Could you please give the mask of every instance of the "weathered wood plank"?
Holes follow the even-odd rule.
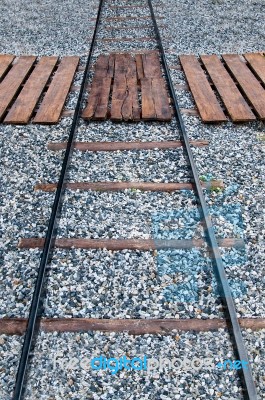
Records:
[[[242,95],[231,77],[220,60],[217,55],[202,55],[201,60],[204,65],[214,84],[225,106],[232,121],[237,122],[252,121],[256,119],[255,115],[253,113]]]
[[[198,113],[197,109],[193,108],[180,108],[181,113],[192,116],[199,116],[199,111]]]
[[[144,72],[143,68],[142,55],[140,54],[136,54],[135,57],[137,72],[138,81],[139,79],[140,81],[143,77],[144,79]]]
[[[259,53],[247,53],[243,55],[249,64],[251,66],[250,67],[264,84],[265,84],[265,56]]]
[[[170,121],[172,117],[172,113],[169,105],[168,96],[167,92],[165,88],[163,79],[143,78],[145,79],[141,79],[142,108],[142,120],[153,120]]]
[[[65,102],[73,80],[75,72],[78,66],[79,61],[79,57],[73,56],[66,56],[68,57],[63,57],[56,72],[46,93],[39,109],[34,119],[33,118],[33,123],[49,124],[53,124],[58,122]]]
[[[159,57],[159,55],[157,51],[152,51],[152,52],[140,55],[142,56],[142,60],[144,75],[145,78],[162,78],[161,67]]]
[[[169,69],[177,70],[181,71],[182,69],[181,65],[171,65],[173,66],[169,66]]]
[[[265,90],[253,74],[246,64],[240,57],[239,55],[226,54],[222,56],[229,70],[233,76],[237,81],[241,89],[252,105],[258,115],[260,119],[265,119]]]
[[[66,188],[73,190],[84,190],[107,191],[116,191],[130,189],[136,189],[144,191],[165,191],[169,192],[179,190],[192,190],[195,188],[194,184],[188,182],[186,183],[164,183],[142,182],[70,182],[66,184]],[[202,187],[207,189],[216,188],[223,188],[223,181],[219,180],[215,180],[208,182],[201,182]],[[35,190],[41,190],[49,192],[55,191],[57,187],[56,183],[39,184],[35,186]]]
[[[18,92],[22,84],[26,78],[30,71],[37,57],[31,56],[21,56],[13,66],[0,84],[0,119],[2,119],[5,113],[7,108],[10,104]]]
[[[102,80],[95,79],[92,81],[91,90],[89,96],[87,105],[82,114],[82,118],[86,120],[94,119],[95,120],[106,120],[108,113],[108,104],[110,91],[111,87],[111,83],[112,79],[109,77],[105,77],[100,79]]]
[[[228,328],[226,320],[217,318],[211,319],[198,319],[194,318],[186,319],[116,319],[78,318],[43,318],[40,322],[40,329],[45,332],[85,332],[90,331],[113,332],[127,332],[132,335],[156,334],[163,335],[172,335],[172,330],[183,331],[195,331],[199,332],[214,331]],[[25,318],[4,318],[0,320],[0,334],[13,335],[23,335],[26,330],[28,320]],[[265,318],[239,318],[238,321],[241,327],[245,329],[249,329],[256,331],[265,328]]]
[[[113,54],[109,54],[111,55],[100,55],[98,58],[95,66],[95,70],[93,80],[97,80],[99,81],[103,78],[113,78],[114,72],[115,55]]]
[[[165,141],[161,142],[74,142],[74,148],[81,151],[106,151],[129,150],[138,150],[159,149],[163,149],[178,148],[183,146],[182,141]],[[47,146],[48,150],[57,151],[66,149],[67,142],[50,142]],[[209,144],[209,140],[191,140],[190,145],[197,147],[203,147]]]
[[[168,94],[165,87],[165,83],[163,79],[159,79],[152,79],[152,92],[154,100],[156,116],[156,119],[160,121],[170,121],[172,117],[172,111],[169,104],[168,98]]]
[[[192,55],[184,55],[180,57],[180,61],[187,79],[190,88],[199,112],[201,117],[204,122],[223,122],[227,120],[223,111],[201,67],[196,57]]]
[[[4,54],[0,55],[0,81],[12,63],[15,57],[16,56],[11,55],[7,55]]]
[[[154,101],[152,89],[152,79],[144,78],[142,79],[141,80],[141,88],[142,108],[142,119],[145,120],[155,120],[156,118],[155,102]]]
[[[134,11],[135,8],[147,8],[147,13],[148,11],[148,5],[140,5],[134,4],[136,5],[124,5],[120,6],[114,5],[109,5],[109,8],[112,9],[124,9],[128,8],[131,9],[131,7]]]
[[[99,41],[106,42],[131,42],[132,40],[132,38],[130,37],[113,37],[111,38],[104,38],[98,39]],[[137,41],[142,41],[140,42],[147,41],[154,41],[155,43],[155,39],[151,37],[134,37],[134,42]]]
[[[66,109],[68,110],[63,110],[61,114],[61,117],[71,117],[73,116],[75,111],[73,110]]]
[[[11,108],[6,117],[4,121],[5,123],[24,124],[28,123],[36,105],[53,71],[58,60],[58,57],[42,57],[34,69]]]
[[[137,20],[137,21],[141,19],[146,20],[146,19],[150,21],[150,16],[141,16],[137,15],[139,16],[132,16],[108,17],[104,18],[104,21],[118,21],[133,20]],[[157,19],[161,20],[165,18],[164,17],[157,16],[156,19],[159,20]],[[96,20],[96,18],[91,18],[91,20]]]
[[[115,67],[113,89],[112,95],[111,110],[111,119],[115,121],[119,121],[123,120],[127,121],[131,120],[136,121],[140,120],[140,108],[139,108],[137,83],[136,66],[135,60],[128,54],[115,54]]]
[[[185,84],[175,84],[174,86],[176,90],[180,90],[189,91],[189,86]]]
[[[160,249],[188,249],[205,246],[205,240],[201,239],[184,239],[180,240],[176,239],[167,240],[157,239],[96,239],[74,238],[57,238],[54,245],[59,248],[64,248],[66,249],[71,248],[98,249],[105,248],[109,250],[118,251],[126,249],[131,250],[135,250],[146,251]],[[21,238],[17,247],[22,248],[42,248],[44,245],[45,239],[39,238]],[[235,238],[228,238],[224,239],[218,239],[217,242],[219,247],[234,248],[232,247],[240,248],[244,248],[244,240]]]

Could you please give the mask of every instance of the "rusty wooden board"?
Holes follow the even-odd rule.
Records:
[[[2,119],[7,110],[8,107],[14,98],[17,94],[22,84],[27,77],[37,57],[31,56],[21,56],[14,64],[3,80],[0,84],[0,119]]]
[[[89,101],[87,105],[82,114],[82,117],[86,120],[92,119],[98,120],[102,120],[106,119],[108,111],[108,104],[110,92],[111,84],[114,72],[114,55],[108,56],[104,55],[100,55],[97,60],[95,67],[95,71],[89,95]]]
[[[189,182],[175,183],[165,183],[143,182],[70,182],[66,184],[66,188],[73,190],[83,190],[106,191],[117,191],[129,189],[136,189],[144,191],[166,191],[168,192],[180,190],[194,190],[194,184]],[[201,182],[202,187],[209,190],[215,188],[223,188],[223,180],[213,180],[208,182]],[[35,186],[35,190],[41,190],[49,192],[54,191],[58,188],[56,183],[43,183]]]
[[[260,119],[265,119],[265,90],[257,79],[240,56],[232,54],[227,54],[222,56],[230,72],[234,78],[238,83],[241,89],[252,105],[258,115]]]
[[[234,122],[251,121],[257,119],[253,113],[242,95],[231,77],[225,68],[221,61],[217,55],[205,55],[201,56],[201,60],[204,65],[214,84],[227,110],[229,115]]]
[[[184,55],[180,57],[180,61],[187,79],[188,83],[196,104],[200,115],[204,122],[223,122],[227,120],[227,119],[207,78],[196,56],[192,55]]]
[[[157,51],[148,51],[147,53],[132,55],[128,53],[113,54],[109,56],[99,56],[95,68],[95,74],[92,82],[87,105],[82,114],[83,119],[104,120],[109,115],[110,119],[114,121],[139,121],[142,115],[143,120],[152,120],[171,121],[172,114],[164,81],[162,77],[159,57]],[[110,57],[114,57],[114,65],[113,86],[108,79],[111,75],[106,76],[108,61]],[[141,82],[142,79],[151,79],[150,84],[150,89],[146,90],[148,82]],[[147,110],[149,99],[153,106],[153,113]],[[139,92],[140,89],[145,92],[141,95],[142,102],[141,106],[139,103]],[[113,62],[112,64],[111,73],[113,72]]]
[[[49,124],[53,124],[58,122],[65,102],[73,80],[75,72],[78,66],[79,61],[79,57],[73,56],[67,56],[63,57],[47,91],[34,119],[33,120],[34,123]]]
[[[182,319],[158,319],[154,318],[146,319],[114,319],[92,318],[42,318],[40,322],[40,330],[46,332],[85,332],[89,331],[112,332],[127,332],[131,335],[142,335],[146,334],[153,335],[172,335],[172,331],[195,331],[199,332],[214,331],[221,329],[229,329],[226,320],[217,318],[209,319],[200,319],[196,318]],[[0,321],[0,334],[11,335],[23,335],[26,330],[28,319],[24,318],[2,318]],[[242,328],[257,331],[265,328],[265,318],[257,318],[239,318],[238,321]]]
[[[74,148],[81,151],[106,151],[129,150],[134,150],[163,149],[178,148],[183,146],[183,143],[180,141],[165,141],[161,142],[74,142]],[[57,151],[66,149],[67,142],[50,142],[47,146],[48,150]],[[190,145],[196,147],[203,147],[209,145],[209,140],[190,140]]]
[[[21,91],[13,104],[4,121],[6,123],[20,124],[24,124],[28,123],[32,114],[43,91],[55,67],[59,57],[42,57],[29,77]]]
[[[131,250],[149,251],[159,249],[188,249],[204,247],[206,243],[204,239],[180,239],[182,240],[174,239],[167,240],[151,239],[97,239],[75,238],[58,238],[55,242],[55,247],[68,249],[72,248],[93,249],[101,249],[103,248],[114,251],[118,251],[126,249]],[[44,245],[45,239],[39,238],[21,238],[17,247],[22,248],[42,248]],[[218,246],[228,248],[244,248],[244,240],[236,238],[217,239]]]
[[[262,82],[265,84],[265,57],[263,54],[259,53],[247,53],[243,55],[247,61],[248,62],[250,67]]]

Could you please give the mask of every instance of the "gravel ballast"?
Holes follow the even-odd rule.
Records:
[[[120,251],[71,249],[67,250],[56,249],[45,281],[48,285],[44,311],[45,317],[130,318],[220,318],[224,316],[216,290],[209,254],[203,249],[155,251]],[[143,335],[138,337],[123,333],[41,333],[37,340],[36,353],[30,369],[25,399],[62,400],[110,399],[191,400],[243,400],[238,373],[221,369],[190,371],[180,370],[153,374],[148,378],[138,371],[128,372],[124,370],[112,375],[109,371],[87,371],[81,368],[68,369],[59,364],[54,369],[54,356],[58,351],[65,355],[91,358],[93,354],[109,357],[134,356],[164,357],[213,358],[217,362],[234,358],[229,335],[224,329],[217,332],[174,332],[166,336]],[[183,114],[183,118],[190,139],[210,140],[208,147],[192,148],[199,175],[204,180],[223,179],[225,189],[205,192],[207,203],[215,215],[215,232],[219,238],[235,237],[244,239],[244,249],[221,249],[222,256],[234,297],[238,317],[265,317],[264,292],[265,288],[264,219],[264,123],[205,125],[196,117]],[[47,151],[47,143],[67,140],[72,118],[64,118],[56,126],[0,126],[1,148],[1,190],[3,210],[1,214],[1,252],[0,289],[2,294],[0,317],[27,317],[34,287],[41,250],[18,250],[17,245],[20,237],[45,237],[54,194],[33,190],[36,183],[57,182],[64,152]],[[128,190],[115,193],[67,191],[58,232],[58,237],[103,238],[191,238],[194,233],[193,226],[197,225],[196,238],[202,233],[190,208],[195,208],[194,192],[189,191],[172,193],[144,192]],[[182,54],[244,53],[264,50],[263,13],[263,0],[237,2],[233,0],[164,2],[153,0],[156,16],[164,18],[158,20],[168,62],[171,67],[179,64],[178,56]],[[94,27],[98,1],[74,3],[70,1],[45,2],[2,2],[0,52],[18,55],[79,55],[84,65]],[[179,182],[188,180],[187,164],[182,149],[108,152],[74,152],[70,168],[70,181],[140,181]],[[139,18],[149,16],[148,8],[135,7],[147,2],[106,0],[103,12],[104,17],[136,17],[132,20],[102,21],[92,63],[100,53],[157,49],[151,20]],[[76,141],[159,141],[180,139],[175,119],[170,123],[145,123],[81,122],[76,135]],[[10,400],[23,337],[0,335],[0,398]],[[248,350],[260,400],[264,398],[265,386],[264,367],[265,331],[253,332],[245,329],[243,336]],[[181,108],[195,108],[190,92],[177,88],[177,96]],[[174,85],[185,84],[186,80],[182,71],[171,69]],[[66,109],[73,110],[78,96],[78,90],[67,97]],[[130,41],[105,41],[101,39],[131,37]],[[84,72],[79,71],[73,83],[79,86]],[[111,8],[109,6],[133,5],[133,9]],[[140,39],[152,35],[150,42]]]

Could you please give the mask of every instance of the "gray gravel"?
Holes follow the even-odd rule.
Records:
[[[228,359],[235,359],[229,343],[229,336],[225,330],[218,331],[201,333],[176,331],[167,336],[159,336],[145,335],[141,337],[128,335],[127,333],[118,334],[94,333],[90,332],[77,334],[65,333],[41,334],[38,340],[30,372],[30,384],[27,390],[26,399],[60,399],[64,398],[85,400],[89,394],[91,399],[163,399],[181,399],[188,400],[200,399],[242,400],[242,393],[235,372],[216,368],[209,370],[203,368],[196,371],[189,369],[167,369],[160,372],[155,370],[148,376],[140,371],[121,371],[114,375],[107,371],[97,371],[90,369],[82,368],[80,364],[72,364],[72,369],[68,363],[71,358],[90,361],[93,357],[100,356],[121,358],[125,354],[128,360],[136,356],[142,359],[146,355],[148,359],[161,357],[171,359],[175,357],[182,362],[185,358],[190,361],[196,358],[204,359],[209,358],[215,365]],[[0,340],[1,396],[2,400],[10,400],[19,353],[22,341],[20,337],[1,335]],[[264,399],[264,350],[265,330],[254,332],[250,330],[244,330],[243,335],[250,352],[250,361],[259,394],[259,400]],[[8,369],[6,362],[8,358]]]
[[[179,135],[176,120],[172,119],[170,123],[142,122],[132,123],[114,123],[108,120],[100,123],[94,122],[86,123],[85,121],[81,123],[77,133],[76,140],[79,141],[122,141],[126,142],[137,141],[142,141],[146,142],[150,141],[179,140]]]
[[[194,318],[222,317],[222,310],[216,293],[210,260],[203,248],[199,251],[113,252],[105,250],[56,250],[48,278],[49,285],[44,314],[51,317],[86,316],[90,317],[145,318],[159,317]],[[165,338],[148,336],[134,337],[124,334],[41,334],[37,349],[44,352],[34,362],[26,399],[86,399],[88,395],[94,399],[176,399],[193,400],[210,399],[239,400],[243,397],[234,371],[194,372],[179,371],[147,379],[136,373],[113,376],[105,372],[91,372],[92,380],[88,380],[86,371],[71,371],[53,370],[51,356],[57,349],[72,354],[114,354],[185,355],[225,359],[232,356],[228,334],[222,331],[215,333],[176,333]],[[183,115],[190,139],[209,139],[211,144],[206,148],[192,148],[200,174],[206,179],[224,179],[224,192],[209,192],[206,197],[209,205],[221,210],[224,205],[232,206],[232,219],[217,214],[216,230],[219,237],[240,236],[246,241],[244,251],[222,249],[223,260],[233,289],[238,317],[265,317],[264,291],[265,287],[264,220],[263,212],[264,186],[264,146],[261,138],[264,131],[264,123],[234,125],[229,122],[218,126],[206,126],[197,118]],[[33,192],[33,186],[40,182],[57,182],[63,152],[46,152],[46,142],[66,140],[72,118],[65,118],[56,127],[0,126],[1,139],[3,212],[1,217],[3,264],[0,274],[0,290],[5,295],[0,316],[27,316],[40,254],[39,250],[16,250],[19,237],[44,236],[54,193]],[[170,66],[177,65],[179,54],[237,52],[264,50],[263,15],[264,5],[262,1],[202,1],[154,2],[157,15],[166,17],[158,23],[164,26],[161,30]],[[172,195],[126,191],[119,193],[68,193],[60,229],[60,235],[88,237],[141,237],[177,235],[179,226],[165,233],[166,222],[160,220],[152,227],[154,215],[166,212],[166,206],[173,211],[194,201],[190,192]],[[1,53],[48,55],[84,55],[88,50],[94,22],[87,19],[95,17],[98,2],[94,1],[88,9],[86,2],[50,2],[34,3],[7,1],[2,4],[3,11],[0,17]],[[161,164],[161,151],[115,152],[114,158],[108,153],[74,153],[73,180],[122,180],[181,179],[172,159],[182,151],[166,150]],[[109,121],[102,123],[81,123],[77,133],[77,140],[92,141],[177,140],[179,136],[174,119],[170,124],[154,123],[114,124]],[[131,21],[107,22],[108,26],[129,28],[105,32],[100,28],[100,37],[133,37],[131,42],[99,42],[93,58],[104,52],[157,48],[155,41],[142,42],[139,38],[150,33],[150,20],[135,19]],[[0,336],[1,399],[9,400],[22,338]],[[264,332],[244,331],[244,337],[248,347],[260,398],[264,398]],[[147,9],[109,10],[106,5],[103,15],[146,15]],[[189,92],[177,90],[181,108],[192,108],[194,104]],[[181,71],[171,70],[174,84],[184,84],[186,79]],[[77,93],[69,95],[66,107],[73,110],[77,97]],[[75,77],[75,84],[80,84],[82,72]],[[143,30],[132,28],[138,25],[145,25]],[[136,164],[140,159],[146,163],[140,167]],[[110,4],[135,4],[114,1]],[[151,168],[146,171],[151,156]],[[243,217],[241,226],[237,215]]]
[[[202,251],[172,251],[144,252],[123,250],[118,252],[113,252],[105,250],[74,250],[56,251],[49,277],[45,311],[45,315],[52,317],[65,316],[105,318],[158,318],[162,317],[173,318],[207,318],[222,317],[222,310],[220,302],[213,291],[213,279],[210,262]],[[191,264],[180,263],[184,255]],[[192,269],[192,262],[195,258],[197,263],[196,268]],[[176,259],[179,263],[177,267],[175,265]],[[199,302],[194,305],[194,299]]]
[[[0,48],[1,53],[4,52],[19,55],[23,54],[50,55],[79,55],[87,53],[93,32],[95,21],[90,19],[96,17],[99,0],[93,0],[88,10],[87,0],[79,0],[78,4],[70,0],[61,0],[54,2],[50,0],[41,1],[35,0],[30,2],[23,0],[18,2],[14,0],[3,0],[1,3],[0,28],[1,39]],[[81,25],[80,21],[87,21]]]
[[[187,164],[183,152],[182,148],[171,150],[150,150],[126,151],[104,152],[86,152],[76,151],[73,156],[72,163],[69,170],[69,177],[70,181],[133,181],[156,182],[189,182],[190,172],[187,168]]]
[[[107,358],[114,357],[119,358],[124,355],[131,359],[136,356],[141,358],[145,355],[149,358],[171,358],[175,357],[179,360],[199,358],[200,359],[208,358],[215,364],[226,359],[234,359],[228,335],[223,329],[217,332],[199,333],[185,333],[176,331],[167,337],[146,335],[139,337],[131,336],[125,333],[121,334],[86,333],[74,334],[41,334],[38,341],[30,375],[30,382],[26,394],[26,399],[38,398],[43,399],[53,398],[58,399],[66,398],[84,400],[88,398],[95,399],[163,399],[183,399],[187,400],[198,399],[205,399],[238,400],[242,399],[241,389],[235,371],[222,370],[214,366],[212,370],[208,370],[203,367],[196,371],[189,369],[167,369],[161,372],[154,370],[149,376],[140,371],[120,371],[114,376],[108,371],[97,371],[90,369],[82,369],[78,363],[73,369],[57,364],[54,369],[54,360],[67,360],[76,357],[80,360],[85,359],[90,361],[92,357],[103,355]],[[264,340],[264,333],[255,335],[259,342]],[[257,376],[262,380],[262,373],[256,369]],[[262,362],[256,361],[257,366],[262,366]],[[9,394],[6,389],[5,394],[9,400]],[[57,351],[63,353],[57,355]]]
[[[225,191],[221,193],[210,192],[207,198],[208,204],[220,207],[227,205],[231,207],[238,205],[243,223],[243,235],[246,246],[245,262],[228,266],[227,273],[233,278],[242,279],[248,289],[247,294],[237,302],[238,312],[245,317],[253,315],[263,317],[265,316],[265,307],[264,298],[265,280],[264,223],[264,160],[264,145],[259,135],[264,129],[263,123],[259,122],[237,125],[228,123],[217,126],[203,125],[198,118],[185,116],[185,122],[190,138],[194,139],[198,137],[211,140],[208,149],[193,148],[193,152],[200,175],[208,175],[224,179]]]
[[[176,3],[174,0],[170,0],[165,3],[160,0],[154,0],[153,3],[156,12],[156,16],[165,16],[165,27],[160,29],[166,49],[174,51],[176,55],[183,54],[206,54],[227,52],[230,53],[238,53],[258,51],[264,51],[264,46],[265,36],[263,27],[264,0],[243,0],[239,2],[236,0],[195,0],[181,0]]]

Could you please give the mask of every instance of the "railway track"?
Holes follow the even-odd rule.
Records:
[[[248,362],[248,357],[241,331],[242,327],[257,329],[265,326],[262,319],[257,325],[253,319],[238,319],[231,290],[226,275],[219,247],[232,248],[243,246],[242,241],[236,238],[220,239],[216,237],[210,211],[207,205],[204,191],[222,187],[222,181],[203,182],[200,178],[192,154],[192,146],[207,146],[209,142],[201,140],[190,141],[188,137],[183,119],[183,110],[179,106],[157,22],[164,19],[155,16],[151,0],[145,4],[151,15],[140,15],[139,18],[118,16],[123,6],[111,5],[108,10],[107,0],[100,0],[95,28],[69,135],[68,142],[48,143],[48,151],[58,151],[65,150],[59,182],[37,184],[35,190],[51,192],[56,190],[48,227],[46,238],[34,238],[34,231],[31,238],[22,238],[19,244],[19,248],[43,248],[28,320],[10,319],[1,330],[10,334],[25,334],[17,375],[13,399],[18,400],[23,398],[27,383],[27,373],[31,366],[30,357],[41,329],[47,332],[76,332],[84,330],[114,332],[128,331],[133,334],[143,335],[147,333],[164,334],[175,329],[204,331],[228,327],[233,345],[235,358],[239,360]],[[206,242],[211,259],[219,289],[219,295],[224,307],[225,319],[199,320],[149,319],[145,320],[140,330],[141,320],[136,318],[117,319],[95,318],[75,319],[71,321],[55,318],[50,319],[43,317],[43,311],[49,266],[53,259],[54,249],[59,248],[70,251],[73,247],[79,249],[105,249],[113,251],[131,250],[138,251],[183,250],[206,247]],[[105,44],[118,43],[114,51],[119,52],[119,43],[130,41],[130,37],[113,38],[109,37],[100,37],[100,27],[104,32],[104,23],[114,21],[138,23],[142,28],[142,21],[149,22],[153,31],[153,36],[135,38],[136,43],[148,43],[145,51],[158,50],[171,101],[171,105],[174,115],[173,120],[169,125],[174,140],[148,141],[137,140],[131,141],[94,141],[86,142],[76,140],[79,130],[87,126],[89,130],[90,123],[82,121],[81,114],[83,109],[86,90],[96,58],[104,49]],[[179,190],[193,191],[196,198],[196,208],[199,220],[205,231],[205,237],[187,239],[167,237],[135,238],[105,237],[91,238],[73,236],[56,238],[69,198],[68,192],[73,190],[107,193],[127,190],[136,191],[157,192],[183,195]],[[139,175],[138,180],[119,181],[107,180],[72,182],[71,167],[76,167],[75,151],[85,154],[89,152],[107,152],[109,156],[105,163],[112,157],[116,163],[113,152],[132,151],[159,151],[158,163],[162,152],[170,151],[171,156],[178,148],[184,155],[174,154],[182,160],[182,166],[186,171],[180,181],[159,180],[155,177],[148,181]],[[250,367],[239,371],[245,398],[253,400],[257,398],[256,388]],[[106,17],[110,9],[118,15]],[[108,122],[103,122],[102,129],[109,129]],[[155,125],[151,123],[148,128],[151,132]],[[130,29],[122,26],[121,31]],[[146,10],[144,6],[139,5],[139,8]],[[168,216],[165,211],[163,218]],[[127,52],[135,53],[133,49]],[[76,161],[83,162],[82,158]],[[129,5],[125,9],[131,9]]]

